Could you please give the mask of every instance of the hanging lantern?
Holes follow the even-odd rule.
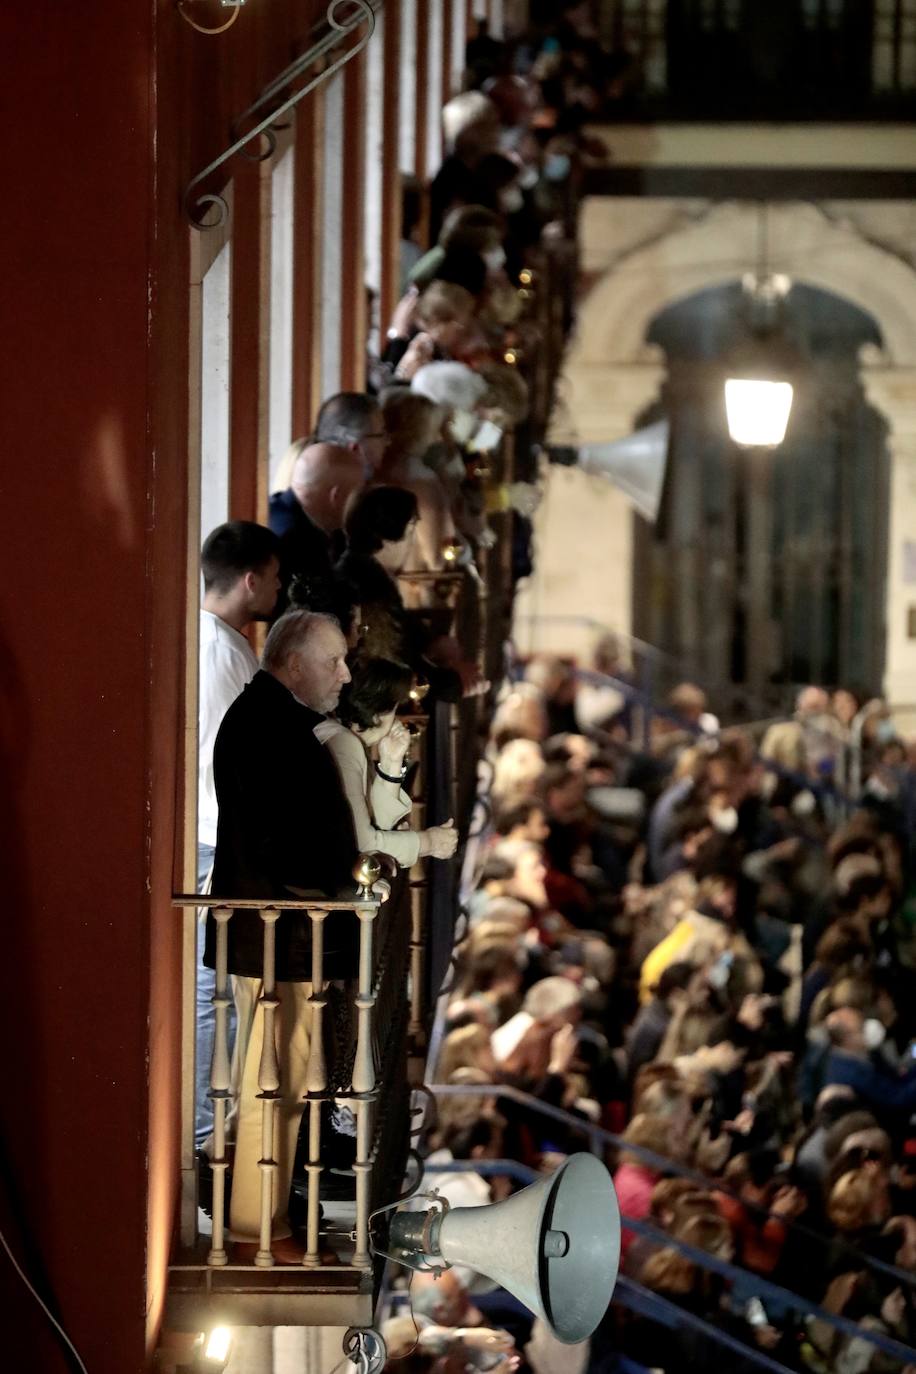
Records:
[[[794,388],[789,381],[747,377],[729,377],[725,383],[725,401],[730,438],[743,447],[776,447],[783,442],[793,401]]]

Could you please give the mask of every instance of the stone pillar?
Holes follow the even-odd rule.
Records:
[[[890,510],[887,558],[885,696],[898,709],[900,727],[905,730],[916,728],[916,368],[875,368],[862,371],[868,400],[882,413],[889,426],[888,442],[891,462],[889,497]]]
[[[628,636],[632,626],[633,509],[627,497],[607,479],[570,467],[552,466],[547,469],[544,498],[535,518],[534,573],[519,589],[515,605],[515,642],[522,653],[542,651],[586,656],[600,626]],[[666,369],[658,362],[600,364],[574,361],[573,354],[560,389],[565,393],[550,424],[550,442],[560,444],[612,442],[633,433],[640,412],[659,396]]]

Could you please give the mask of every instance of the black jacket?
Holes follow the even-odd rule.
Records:
[[[219,813],[212,886],[214,896],[265,898],[289,896],[289,886],[316,890],[334,898],[343,890],[354,891],[352,868],[357,855],[350,810],[331,753],[315,738],[314,727],[324,718],[300,703],[285,686],[269,673],[259,671],[226,713],[214,745],[214,774]],[[311,980],[311,929],[308,914],[284,911],[276,925],[276,978],[285,981]],[[228,923],[229,973],[258,977],[262,975],[262,923],[257,913],[239,909]],[[358,919],[350,913],[332,913],[324,922],[325,977],[345,977],[354,972],[358,937]],[[210,915],[207,922],[205,964],[215,966],[215,923]]]
[[[273,615],[274,620],[288,608],[288,589],[293,577],[316,577],[330,580],[332,572],[332,561],[335,551],[335,541],[314,523],[302,508],[291,488],[271,495],[269,505],[269,526],[278,537],[281,545],[280,562],[281,591]]]

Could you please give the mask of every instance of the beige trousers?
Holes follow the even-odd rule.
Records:
[[[235,976],[232,981],[238,1022],[235,1059],[237,1064],[238,1110],[230,1212],[230,1239],[245,1242],[259,1241],[261,1184],[262,1102],[258,1097],[258,1074],[263,1041],[264,1012],[258,1002],[264,988],[261,979]],[[283,981],[275,986],[280,1003],[275,1018],[281,1096],[275,1107],[274,1156],[277,1162],[272,1202],[273,1234],[275,1239],[291,1235],[287,1212],[299,1128],[303,1111],[313,1009],[308,1000],[312,992],[312,983]]]

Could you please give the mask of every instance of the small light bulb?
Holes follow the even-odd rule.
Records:
[[[205,1348],[205,1358],[218,1364],[224,1364],[228,1358],[231,1345],[231,1332],[229,1328],[221,1326],[213,1328],[208,1337]]]
[[[513,349],[507,349],[504,354],[504,360],[507,365],[515,365],[517,362],[517,352]]]

